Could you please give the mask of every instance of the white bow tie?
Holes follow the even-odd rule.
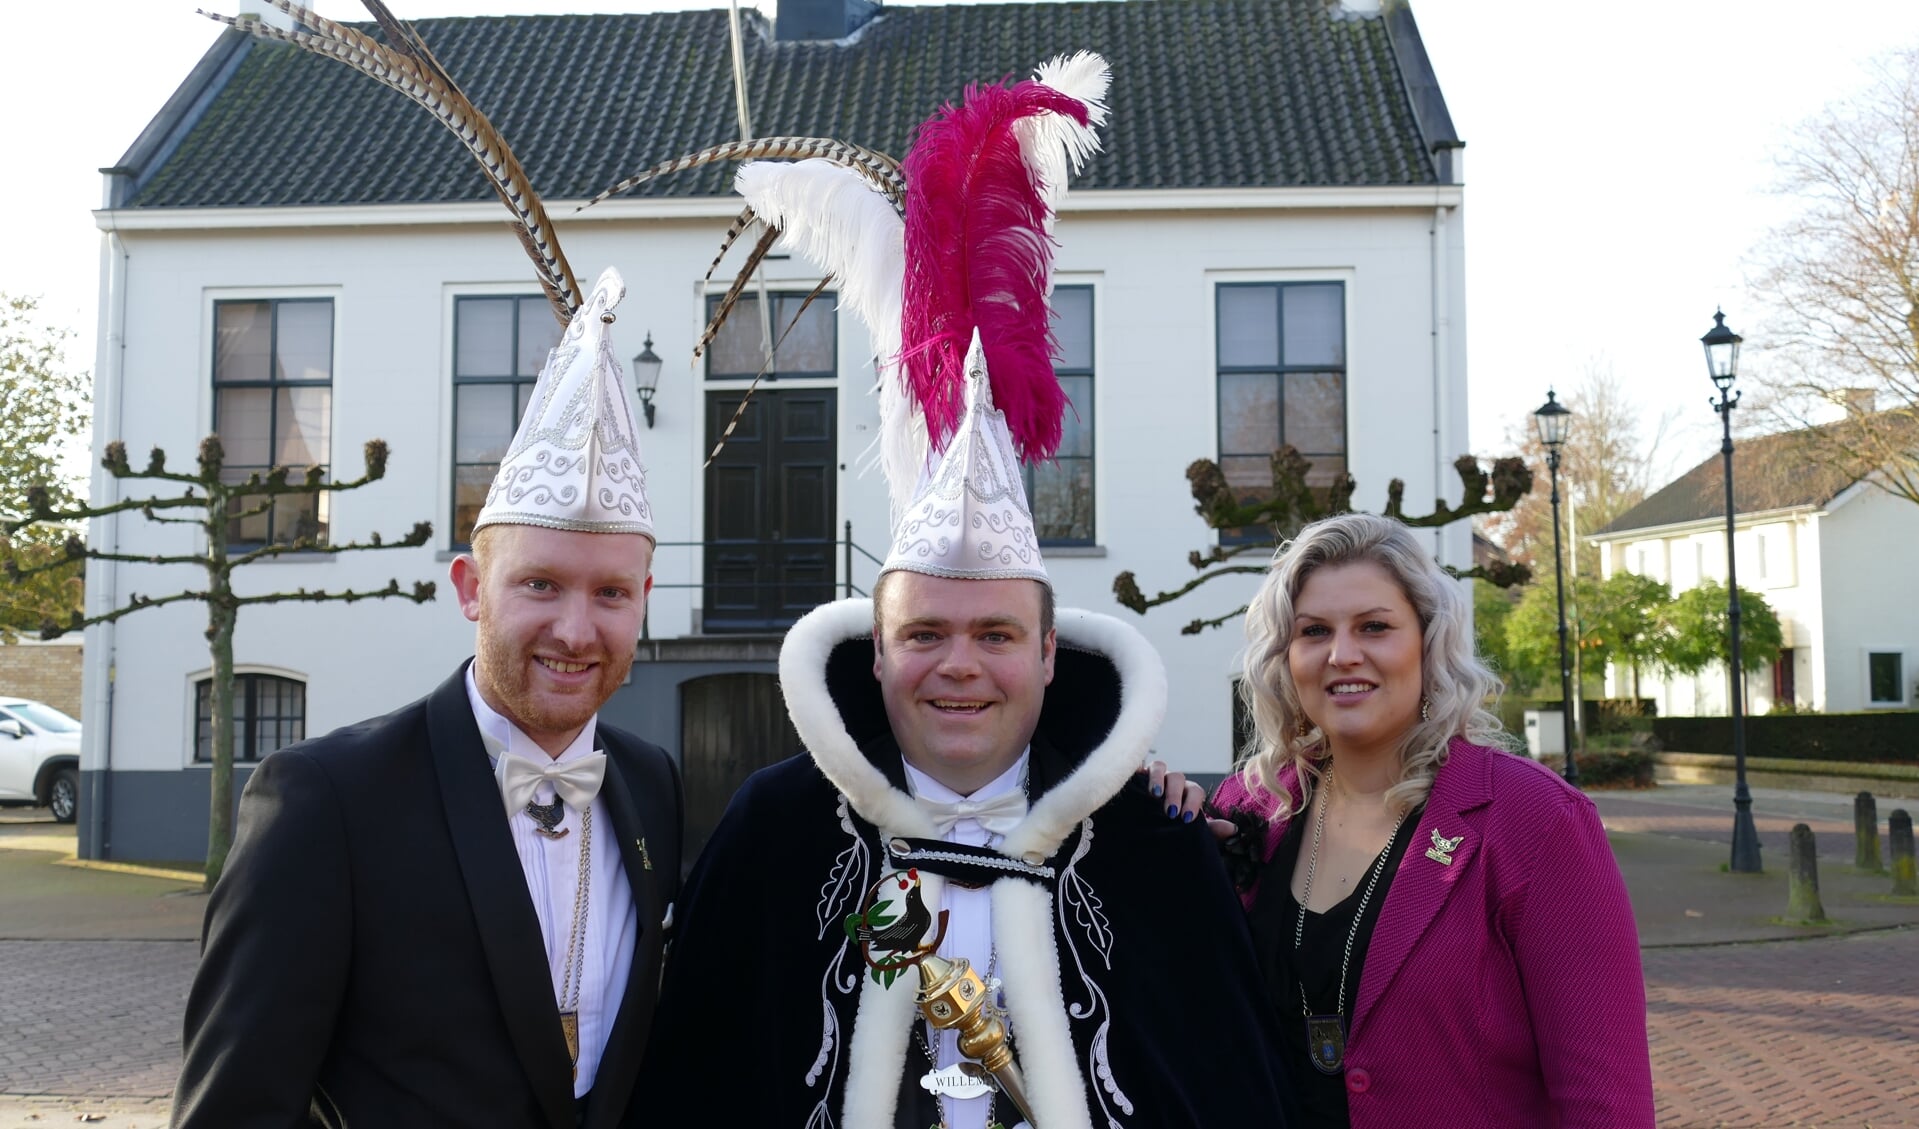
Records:
[[[990,834],[1007,835],[1026,815],[1028,808],[1027,798],[1021,790],[1012,789],[992,799],[982,801],[962,800],[950,802],[934,800],[921,796],[914,797],[918,806],[933,822],[938,836],[944,837],[962,820],[975,820]]]
[[[607,758],[605,752],[595,752],[567,762],[549,762],[543,765],[515,755],[503,753],[497,758],[496,775],[509,817],[525,808],[542,782],[549,783],[567,807],[577,811],[585,810],[599,790],[604,777]]]

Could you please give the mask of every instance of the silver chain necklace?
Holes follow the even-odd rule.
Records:
[[[1306,1026],[1309,1057],[1317,1070],[1328,1075],[1343,1074],[1346,1032],[1345,1003],[1351,952],[1366,909],[1407,812],[1403,807],[1394,823],[1386,844],[1370,869],[1370,874],[1346,938],[1342,955],[1341,972],[1335,1012],[1330,1015],[1314,1015],[1304,989],[1303,981],[1295,974]],[[1302,944],[1304,923],[1312,889],[1332,780],[1330,768],[1327,774],[1327,785],[1315,814],[1314,831],[1307,873],[1295,923],[1293,948],[1296,955]]]
[[[578,845],[577,888],[562,983],[558,995],[560,1021],[575,1080],[580,1055],[579,1002],[584,978],[585,936],[588,920],[590,882],[592,821],[590,805],[581,811],[581,834]]]

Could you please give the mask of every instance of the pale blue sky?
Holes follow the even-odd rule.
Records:
[[[1414,0],[1413,6],[1460,135],[1466,140],[1467,334],[1474,450],[1500,453],[1509,427],[1543,401],[1547,386],[1572,386],[1593,358],[1609,363],[1649,420],[1672,407],[1680,416],[1658,460],[1671,475],[1715,451],[1717,426],[1697,342],[1717,303],[1749,339],[1764,336],[1746,280],[1749,250],[1789,204],[1769,195],[1775,151],[1791,126],[1865,83],[1869,61],[1919,42],[1919,3],[1895,0],[1817,6],[1801,0],[1613,0],[1604,4],[1545,4],[1535,0]],[[98,245],[89,210],[100,202],[99,167],[114,163],[189,70],[219,29],[194,13],[195,0],[91,0],[86,4],[15,3],[0,8],[0,38],[9,56],[0,70],[4,150],[15,158],[0,185],[0,208],[14,226],[0,261],[0,290],[42,293],[48,313],[79,333],[69,357],[80,368],[93,365]],[[707,5],[639,0],[390,0],[403,17],[512,12],[670,10]],[[321,14],[358,19],[357,0],[320,0]]]

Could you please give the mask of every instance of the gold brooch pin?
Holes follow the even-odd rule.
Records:
[[[647,846],[645,839],[643,837],[636,840],[636,846],[641,856],[643,868],[648,871],[652,871],[654,869]]]
[[[1425,852],[1427,857],[1444,865],[1452,865],[1452,854],[1464,840],[1464,834],[1449,839],[1441,835],[1435,828],[1431,834],[1432,846]]]

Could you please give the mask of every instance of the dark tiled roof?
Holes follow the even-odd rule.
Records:
[[[1808,430],[1737,440],[1734,449],[1734,504],[1737,513],[1750,514],[1806,506],[1824,506],[1859,478],[1816,445],[1817,433]],[[1594,533],[1599,536],[1725,517],[1724,456],[1716,453]]]
[[[1121,2],[1017,3],[885,8],[846,42],[773,42],[766,22],[749,12],[744,36],[755,132],[830,135],[904,156],[916,124],[972,81],[1024,74],[1056,53],[1086,48],[1106,55],[1115,74],[1105,148],[1074,187],[1100,189],[1432,184],[1436,169],[1400,76],[1389,16],[1354,16],[1323,0],[1125,0]],[[718,10],[661,14],[459,18],[419,21],[421,36],[515,148],[540,192],[553,199],[584,198],[648,164],[735,137],[726,13]],[[176,143],[152,146],[157,169],[133,169],[131,207],[335,205],[485,200],[492,194],[455,138],[402,96],[339,64],[287,46],[249,40],[224,70],[228,76]],[[714,167],[665,179],[639,190],[650,195],[709,196],[728,193],[730,168]]]

